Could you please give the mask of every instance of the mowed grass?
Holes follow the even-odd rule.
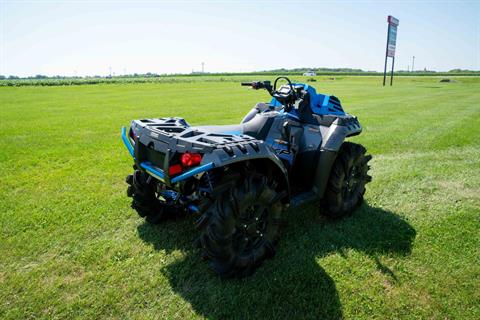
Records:
[[[411,77],[396,78],[394,87],[382,87],[380,77],[319,77],[313,84],[320,91],[338,96],[347,111],[358,116],[365,132],[351,140],[364,144],[374,157],[371,161],[373,180],[368,186],[365,204],[350,217],[336,221],[320,217],[316,203],[286,212],[287,223],[275,259],[267,261],[252,277],[240,280],[221,280],[211,272],[191,242],[195,235],[191,216],[154,227],[144,223],[129,206],[124,179],[132,170],[132,161],[120,139],[120,128],[132,119],[169,116],[182,116],[192,124],[236,124],[257,101],[267,101],[267,93],[246,90],[233,82],[208,82],[160,84],[93,85],[89,86],[0,88],[0,319],[46,318],[227,319],[398,319],[480,319],[480,78],[456,78],[457,83],[439,83],[439,78]]]

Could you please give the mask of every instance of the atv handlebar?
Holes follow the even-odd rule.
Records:
[[[262,89],[266,89],[271,95],[273,91],[272,90],[271,82],[269,81],[262,81],[264,82],[259,81],[255,81],[253,82],[242,82],[241,85],[244,86],[249,86],[256,90]]]
[[[297,100],[298,96],[292,83],[287,77],[277,77],[274,82],[273,87],[270,81],[241,82],[241,86],[250,86],[251,88],[256,90],[261,89],[266,89],[269,93],[275,100],[283,105],[287,111],[291,109]],[[285,80],[288,84],[281,86],[277,91],[277,84],[279,80]]]

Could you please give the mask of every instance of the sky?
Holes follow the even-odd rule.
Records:
[[[284,68],[311,67],[340,67],[382,71],[384,64],[388,14],[399,18],[395,70],[406,70],[410,68],[415,55],[415,69],[445,71],[456,68],[480,70],[480,1],[386,1],[264,1],[260,0],[234,1],[0,1],[0,75],[32,76],[37,74],[74,76],[99,75],[140,73],[188,73],[201,70],[201,62],[205,63],[205,72],[243,72]]]

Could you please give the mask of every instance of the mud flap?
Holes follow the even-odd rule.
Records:
[[[313,190],[319,198],[323,197],[326,187],[330,174],[331,169],[337,155],[337,151],[333,151],[321,149],[318,163],[316,168],[313,186]]]

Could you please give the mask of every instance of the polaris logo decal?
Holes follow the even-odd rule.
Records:
[[[279,158],[283,159],[287,161],[291,164],[293,163],[293,155],[291,151],[286,149],[274,149]]]
[[[282,155],[290,155],[291,153],[291,151],[284,149],[274,149],[277,154]]]

